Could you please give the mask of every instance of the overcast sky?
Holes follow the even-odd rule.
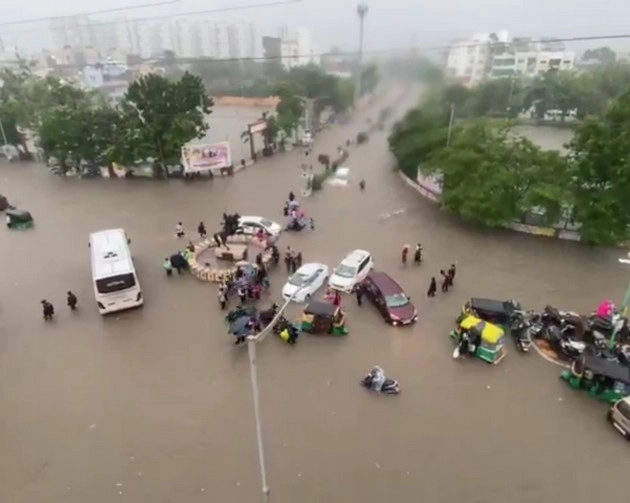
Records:
[[[507,29],[512,36],[550,36],[565,37],[630,33],[630,0],[536,0],[370,0],[365,26],[365,50],[373,50],[442,45],[454,38],[464,38],[478,32],[489,32]],[[302,0],[290,5],[267,7],[229,13],[206,14],[219,21],[249,21],[259,24],[266,33],[274,34],[279,25],[311,28],[321,51],[335,45],[354,50],[358,39],[358,26],[355,0]],[[53,2],[49,0],[0,1],[0,23],[51,16],[70,15],[152,2],[150,0],[67,0],[63,2]],[[140,9],[121,13],[93,16],[102,20],[120,17],[139,18],[229,7],[239,5],[254,5],[274,0],[181,0],[172,5]],[[49,45],[46,22],[15,26],[0,26],[0,34],[6,46],[16,44],[30,50]],[[619,49],[630,47],[629,40],[618,42],[591,42],[587,46],[609,45]]]

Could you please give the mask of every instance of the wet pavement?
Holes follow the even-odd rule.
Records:
[[[622,299],[630,271],[617,264],[618,250],[603,250],[507,232],[471,228],[424,200],[399,180],[386,147],[386,132],[378,132],[363,146],[353,149],[348,162],[353,180],[347,187],[328,187],[302,203],[317,223],[316,231],[283,235],[280,244],[302,251],[305,259],[335,264],[352,248],[371,250],[377,266],[393,274],[411,295],[421,314],[417,324],[406,330],[387,327],[368,304],[358,308],[352,297],[345,298],[350,335],[345,338],[302,336],[294,348],[269,337],[259,349],[259,376],[272,503],[379,502],[502,503],[615,500],[625,497],[624,480],[629,467],[626,444],[604,420],[607,407],[568,389],[558,378],[560,370],[532,353],[525,356],[514,351],[496,368],[477,361],[454,362],[448,332],[462,304],[470,295],[518,299],[528,308],[541,309],[545,303],[587,312],[604,298]],[[160,263],[181,245],[172,237],[178,220],[192,233],[201,219],[213,233],[224,211],[266,216],[282,223],[282,204],[288,192],[302,189],[299,154],[294,153],[258,164],[233,177],[211,181],[77,180],[56,178],[40,167],[12,165],[0,167],[0,191],[33,214],[37,224],[31,232],[0,232],[0,499],[1,503],[205,502],[237,503],[261,500],[246,348],[234,346],[223,325],[215,287],[188,276],[166,278]],[[143,309],[103,318],[97,312],[92,292],[87,237],[92,230],[122,226],[129,234],[146,302]],[[399,397],[374,396],[359,387],[358,380],[376,363],[403,386]],[[330,153],[379,113],[376,106],[347,126],[323,132],[313,154]],[[430,300],[425,297],[430,277],[456,260],[459,267],[454,291]],[[402,244],[422,241],[426,259],[418,269],[398,264]],[[55,304],[58,319],[47,325],[41,319],[39,301],[44,297]],[[79,313],[69,313],[63,304],[69,288],[79,296]],[[278,295],[287,276],[280,271],[272,277],[272,291]],[[356,187],[360,176],[368,183],[364,193]]]

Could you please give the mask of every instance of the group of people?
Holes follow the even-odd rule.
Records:
[[[422,261],[423,257],[422,254],[423,250],[422,245],[418,242],[414,250],[413,260],[415,264],[419,265]],[[403,265],[406,265],[408,261],[408,257],[411,247],[411,246],[407,244],[402,247],[401,260]]]
[[[241,305],[245,304],[248,300],[255,301],[260,300],[263,292],[268,292],[270,286],[270,282],[266,265],[264,264],[262,254],[259,253],[256,258],[256,267],[250,266],[246,269],[242,267],[237,267],[233,277],[228,277],[221,283],[218,293],[218,298],[221,309],[225,310],[229,302],[230,297],[234,295],[238,298]]]
[[[287,270],[288,274],[293,274],[302,266],[303,260],[302,253],[295,251],[289,246],[288,246],[286,251],[284,260]],[[273,260],[273,253],[272,258]]]
[[[456,273],[456,264],[452,264],[446,271],[442,269],[439,271],[442,279],[441,282],[441,293],[448,293],[448,291],[454,284],[454,280]],[[437,282],[435,277],[432,277],[430,283],[429,288],[427,292],[427,297],[434,297],[437,291]]]
[[[50,321],[54,319],[55,312],[54,305],[46,299],[41,300],[43,317],[45,321]],[[68,291],[66,300],[67,304],[71,311],[77,311],[78,300],[76,296],[72,291]]]

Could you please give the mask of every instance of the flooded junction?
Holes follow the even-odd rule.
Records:
[[[625,496],[624,477],[630,467],[626,444],[604,419],[607,407],[571,390],[557,378],[560,370],[534,354],[519,355],[508,340],[509,356],[495,368],[477,360],[454,362],[448,333],[463,303],[471,296],[519,299],[526,308],[540,309],[547,303],[588,313],[604,298],[621,299],[629,272],[617,263],[618,252],[512,233],[471,228],[421,198],[398,179],[387,151],[386,132],[375,132],[365,146],[353,147],[347,163],[351,179],[347,186],[328,186],[301,203],[317,224],[314,232],[285,233],[280,240],[281,251],[289,244],[305,258],[335,267],[350,249],[370,250],[377,268],[390,272],[403,286],[420,311],[417,325],[403,329],[386,326],[371,305],[357,306],[353,296],[343,298],[350,335],[344,339],[303,335],[294,348],[269,337],[259,349],[259,373],[268,473],[273,503],[368,502],[520,502],[617,500]],[[173,238],[179,220],[191,236],[202,219],[211,234],[218,229],[223,212],[260,215],[283,224],[282,205],[290,189],[298,194],[304,183],[300,170],[302,153],[296,152],[263,161],[232,177],[207,181],[87,180],[61,179],[36,166],[11,165],[0,168],[0,191],[35,216],[35,228],[27,232],[0,232],[0,462],[0,501],[25,503],[186,502],[259,502],[260,483],[247,355],[226,333],[214,286],[187,276],[167,278],[160,263],[186,244]],[[145,297],[144,308],[101,318],[95,306],[87,243],[89,232],[113,227],[126,228]],[[313,154],[330,153],[377,117],[385,102],[362,112],[350,124],[322,132]],[[375,396],[359,388],[360,377],[377,363],[402,384],[402,394],[396,397]],[[427,300],[429,279],[456,261],[459,269],[454,290]],[[426,260],[417,268],[399,265],[402,244],[422,242]],[[54,303],[58,315],[52,324],[42,322],[39,301],[45,298]],[[271,277],[273,298],[278,299],[287,274],[280,268]],[[65,291],[73,290],[79,298],[79,312],[66,311]],[[368,185],[363,193],[356,186],[362,177]],[[393,100],[400,90],[393,90],[384,100]],[[297,305],[288,312],[298,317]]]

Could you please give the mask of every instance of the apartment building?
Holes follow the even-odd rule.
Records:
[[[451,45],[447,54],[446,68],[446,72],[449,77],[456,79],[467,85],[474,85],[481,81],[487,74],[492,61],[492,55],[491,50],[492,44],[506,44],[508,41],[508,35],[507,31],[501,31],[495,34],[485,33],[478,33],[467,39],[462,39],[454,41]]]
[[[485,78],[502,78],[518,75],[530,77],[540,76],[550,70],[572,70],[575,66],[576,56],[574,52],[566,51],[562,42],[552,38],[534,40],[528,37],[517,37],[510,39],[507,30],[491,34],[477,34],[469,39],[454,41],[447,54],[446,69],[447,75],[467,85],[475,85]]]
[[[559,51],[536,51],[518,52],[514,51],[494,56],[489,74],[490,78],[501,78],[519,75],[530,77],[535,77],[540,76],[551,70],[555,70],[566,71],[574,69],[576,56],[575,52]]]
[[[298,66],[303,66],[309,64],[319,64],[321,59],[319,55],[311,32],[305,28],[301,28],[291,29],[287,27],[283,27],[279,30],[280,48],[280,56],[282,64],[287,69]]]

